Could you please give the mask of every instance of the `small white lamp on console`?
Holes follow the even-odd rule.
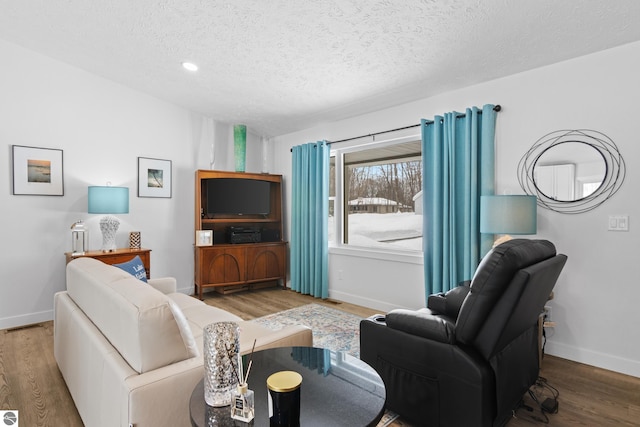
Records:
[[[111,214],[122,214],[129,213],[129,189],[125,187],[99,186],[88,186],[88,213],[93,214],[108,214],[100,219],[100,227],[103,237],[102,252],[110,252],[116,249],[115,237],[119,226],[119,220]]]

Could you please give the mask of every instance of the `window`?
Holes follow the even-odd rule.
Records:
[[[382,249],[422,251],[422,174],[421,141],[413,137],[397,141],[333,150],[330,165],[329,240],[335,244]]]

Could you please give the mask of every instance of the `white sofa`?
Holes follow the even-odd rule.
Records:
[[[256,338],[256,350],[284,346],[312,346],[312,330],[303,326],[290,326],[278,331],[270,330],[220,309],[209,306],[195,298],[177,292],[174,278],[150,279],[148,285],[124,271],[91,258],[77,258],[67,265],[67,290],[54,295],[54,355],[84,424],[89,427],[98,426],[142,427],[147,426],[190,426],[188,403],[193,389],[203,376],[203,327],[211,323],[222,321],[234,321],[240,324],[240,349],[243,354],[249,353]]]

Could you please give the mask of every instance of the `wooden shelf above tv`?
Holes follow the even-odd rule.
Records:
[[[286,287],[286,243],[282,239],[283,226],[282,217],[282,176],[269,174],[232,172],[209,170],[197,170],[195,180],[195,230],[213,230],[213,246],[195,246],[195,290],[201,300],[203,289],[212,287],[221,292],[228,292],[231,288],[246,289],[268,281],[277,284],[281,279],[282,285]],[[267,182],[269,194],[269,212],[265,214],[249,214],[211,213],[207,212],[209,194],[207,185],[210,180],[223,179],[255,180]],[[261,241],[248,243],[231,243],[228,233],[230,227],[236,227],[259,230]]]

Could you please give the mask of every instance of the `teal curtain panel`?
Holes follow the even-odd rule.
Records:
[[[328,297],[328,205],[329,191],[328,187],[329,159],[329,144],[325,141],[296,146],[292,148],[292,183],[291,238],[291,290],[323,299]]]
[[[492,235],[481,235],[480,230],[480,196],[494,194],[495,187],[494,178],[494,151],[496,112],[493,105],[487,104],[481,110],[476,107],[467,108],[465,113],[450,112],[430,120],[422,119],[423,193],[424,267],[426,295],[450,290],[462,281],[471,279],[482,255],[490,249],[492,244]]]

